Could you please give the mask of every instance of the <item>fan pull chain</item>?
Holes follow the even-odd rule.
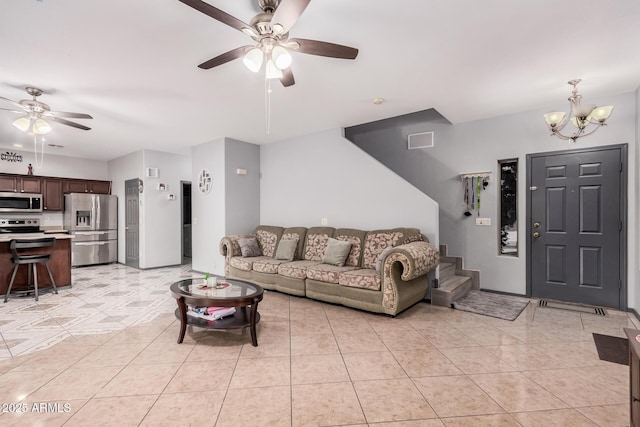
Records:
[[[271,111],[271,95],[272,91],[271,86],[271,79],[265,79],[265,111],[266,131],[267,135],[270,133]]]
[[[39,135],[34,135],[34,153],[36,168],[40,169],[43,167],[44,155],[44,138],[41,134],[41,147],[40,160],[38,160],[38,145],[37,136]]]

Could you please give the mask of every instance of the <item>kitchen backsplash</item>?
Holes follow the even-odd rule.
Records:
[[[0,219],[39,219],[40,223],[40,227],[44,229],[59,228],[63,228],[63,212],[50,212],[52,213],[34,214],[4,214],[0,215]]]

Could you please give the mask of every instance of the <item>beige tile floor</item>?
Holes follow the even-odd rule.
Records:
[[[640,327],[634,316],[610,310],[608,317],[537,307],[534,300],[514,323],[421,303],[393,318],[268,291],[259,307],[262,317],[258,330],[259,347],[252,347],[248,333],[189,330],[183,344],[176,344],[178,328],[173,312],[175,305],[167,288],[171,282],[194,274],[182,267],[140,271],[114,265],[73,270],[74,288],[61,290],[60,295],[44,294],[37,304],[30,298],[13,299],[0,307],[0,425],[85,426],[189,425],[203,426],[628,426],[628,367],[598,360],[591,332],[623,336],[622,327]]]

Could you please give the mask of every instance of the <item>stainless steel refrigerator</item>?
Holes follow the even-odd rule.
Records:
[[[72,266],[80,266],[116,262],[117,258],[117,196],[81,193],[70,193],[65,195],[64,214],[63,218],[64,226],[74,237],[71,242],[72,252]]]

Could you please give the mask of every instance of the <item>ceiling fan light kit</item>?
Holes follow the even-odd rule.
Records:
[[[31,100],[21,100],[16,102],[4,97],[0,97],[0,99],[8,102],[13,108],[0,108],[0,110],[8,111],[24,115],[13,121],[13,125],[20,130],[29,134],[33,135],[36,166],[41,167],[43,163],[44,147],[44,135],[48,134],[52,129],[51,125],[45,118],[58,123],[84,130],[90,130],[90,128],[81,124],[67,120],[62,117],[85,119],[92,119],[92,116],[82,113],[61,112],[51,111],[50,107],[46,104],[35,99],[42,95],[43,91],[35,87],[25,87],[26,92],[33,97]],[[38,160],[38,141],[41,146],[40,160]],[[40,135],[40,141],[37,140]]]
[[[610,116],[614,107],[610,105],[609,106],[597,107],[592,104],[581,104],[582,96],[577,93],[577,86],[581,81],[581,79],[569,80],[568,84],[573,85],[572,95],[568,98],[569,102],[569,113],[561,112],[551,112],[543,115],[552,136],[565,140],[571,140],[575,143],[577,139],[591,134],[601,127],[606,125],[606,121]],[[577,129],[570,135],[561,133],[561,132],[569,122]],[[594,128],[587,128],[592,124]]]
[[[289,32],[309,4],[311,0],[258,0],[258,4],[263,12],[253,17],[248,24],[201,0],[178,0],[183,3],[249,36],[255,41],[256,45],[237,48],[220,55],[199,65],[200,68],[209,69],[241,57],[246,67],[253,72],[259,72],[264,64],[265,79],[279,79],[284,87],[289,87],[296,83],[290,68],[292,61],[290,50],[313,55],[347,59],[356,59],[359,49],[321,41],[301,39],[289,39]]]

